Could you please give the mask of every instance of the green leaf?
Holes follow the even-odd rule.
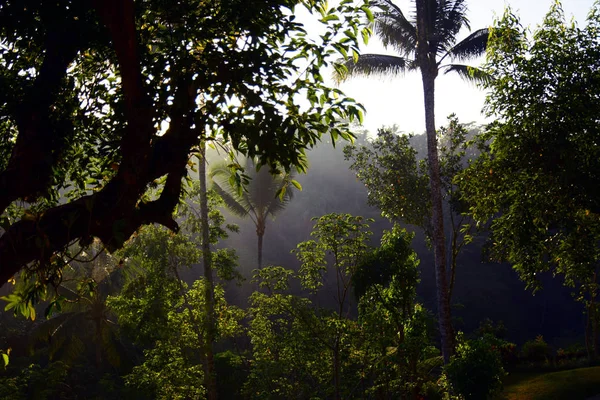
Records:
[[[2,353],[2,356],[4,363],[5,368],[9,363],[9,358],[8,354]]]
[[[334,14],[330,14],[325,17],[321,19],[321,22],[326,23],[330,21],[339,20],[339,19],[338,15]]]
[[[290,181],[293,186],[297,189],[301,191],[302,190],[302,186],[301,185],[298,181],[294,180],[292,180]]]
[[[366,28],[362,30],[361,33],[364,44],[367,45],[369,41],[370,35],[371,34],[369,29],[367,28]]]

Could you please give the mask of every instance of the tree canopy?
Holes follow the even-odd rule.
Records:
[[[498,117],[497,122],[491,124],[482,139],[489,144],[489,152],[481,155],[457,180],[465,191],[474,217],[481,225],[489,221],[492,234],[490,250],[494,258],[511,262],[527,283],[536,286],[538,273],[552,269],[571,281],[592,274],[596,269],[600,254],[597,244],[600,237],[599,212],[600,165],[598,116],[600,112],[600,44],[598,40],[600,25],[600,8],[597,3],[589,15],[587,27],[582,28],[566,22],[560,3],[555,3],[542,24],[530,38],[510,9],[493,29],[486,68],[497,78],[488,86],[491,90],[487,100],[487,112]]]
[[[190,159],[201,139],[224,138],[236,150],[274,168],[278,166],[304,168],[304,150],[313,146],[323,133],[349,138],[347,122],[361,117],[361,107],[335,89],[325,86],[319,71],[329,58],[358,48],[361,10],[367,10],[364,2],[343,1],[331,9],[323,1],[307,2],[284,0],[262,1],[216,1],[186,0],[176,3],[161,0],[139,1],[75,1],[7,0],[0,4],[0,229],[0,282],[4,282],[28,264],[28,271],[42,282],[60,280],[61,257],[56,255],[75,242],[90,243],[95,236],[111,251],[117,249],[143,224],[158,223],[177,231],[178,226],[171,213],[181,197]],[[293,16],[295,6],[306,6],[324,26],[321,36],[311,39]],[[306,106],[300,98],[308,96],[318,100]],[[145,194],[151,185],[159,189],[154,197]]]

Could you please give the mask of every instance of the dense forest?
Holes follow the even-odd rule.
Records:
[[[600,255],[600,135],[600,3],[595,2],[584,25],[568,22],[557,0],[539,27],[530,32],[509,7],[491,26],[471,30],[465,0],[414,0],[406,11],[391,0],[296,1],[30,0],[0,0],[0,283],[0,399],[504,399],[585,398],[600,393],[598,274]],[[401,123],[368,133],[362,126],[364,107],[324,78],[330,73],[338,83],[360,76],[405,79],[404,73],[418,74],[423,84],[425,132],[403,132]],[[445,73],[454,73],[488,91],[484,112],[492,123],[482,125],[450,115],[442,126],[435,126],[435,81]],[[370,37],[377,37],[394,55],[365,53]],[[300,8],[312,15],[311,30],[295,17]],[[483,56],[483,65],[469,66],[467,61]]]

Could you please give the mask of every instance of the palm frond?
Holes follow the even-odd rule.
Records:
[[[276,195],[277,185],[281,180],[280,175],[272,174],[266,166],[260,167],[253,163],[249,163],[247,170],[251,180],[247,188],[249,200],[253,205],[256,210],[266,210],[273,201]]]
[[[479,56],[485,54],[488,42],[489,34],[489,28],[483,28],[474,32],[448,50],[447,55],[454,60],[463,60]]]
[[[232,195],[228,190],[222,188],[220,184],[213,182],[212,189],[221,197],[225,204],[228,210],[234,214],[242,218],[248,215],[249,211],[249,208],[244,207],[240,202],[237,196]]]
[[[455,43],[457,34],[464,27],[470,30],[469,21],[466,15],[467,9],[465,0],[445,0],[433,1],[430,2],[435,4],[435,17],[434,27],[432,33],[433,37],[430,39],[432,48],[437,54],[442,55]]]
[[[79,344],[71,348],[71,345],[79,332],[84,331],[89,323],[89,312],[67,312],[58,315],[48,320],[46,320],[36,327],[30,336],[30,348],[31,352],[39,343],[48,343],[48,355],[52,358],[58,355],[65,362],[70,363],[81,354]]]
[[[232,213],[241,217],[246,217],[252,209],[252,205],[248,200],[248,196],[243,190],[241,195],[235,187],[230,184],[231,172],[227,163],[223,161],[214,165],[211,168],[209,172],[208,177],[211,183],[211,187],[223,200],[226,206]]]
[[[486,84],[491,82],[493,78],[492,76],[481,69],[475,67],[459,64],[452,64],[441,67],[441,70],[446,74],[452,72],[456,73],[465,80],[473,83]]]
[[[377,75],[381,76],[390,75],[400,75],[408,71],[416,69],[416,63],[412,60],[397,56],[374,54],[361,54],[355,64],[353,60],[349,60],[343,63],[344,71],[340,68],[335,68],[334,78],[338,81],[343,81],[352,76],[368,76]]]
[[[444,361],[442,356],[436,356],[420,361],[417,366],[418,371],[423,375],[427,375],[431,373],[434,369],[443,367]]]
[[[391,47],[403,56],[413,56],[416,49],[417,38],[416,27],[414,21],[409,21],[399,7],[389,0],[372,0],[370,6],[382,9],[383,11],[374,13],[374,21],[371,27],[374,33],[379,37],[386,48]]]
[[[278,213],[282,211],[293,198],[295,190],[295,188],[291,182],[293,178],[292,176],[286,176],[286,178],[280,182],[275,192],[276,193],[274,201],[272,201],[267,210],[266,215],[270,215],[274,218]],[[282,198],[276,194],[281,190],[285,190],[282,197]]]
[[[254,166],[255,175],[251,176],[252,180],[249,186],[249,197],[254,205],[256,210],[264,217],[269,215],[273,216],[282,210],[292,198],[293,194],[293,186],[291,182],[295,175],[293,172],[287,173],[283,173],[274,174],[265,167],[258,170]],[[282,200],[279,195],[282,188],[285,188],[285,193]]]

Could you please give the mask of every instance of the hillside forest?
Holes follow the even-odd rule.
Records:
[[[389,399],[434,400],[584,398],[600,393],[600,312],[598,286],[600,245],[600,2],[595,2],[582,26],[566,19],[560,1],[555,1],[537,28],[523,28],[517,11],[508,8],[486,27],[470,27],[466,0],[414,0],[406,10],[392,0],[299,1],[295,0],[55,0],[0,0],[0,369],[0,399]],[[400,79],[422,80],[425,117],[423,132],[405,132],[401,123],[369,131],[362,126],[365,106],[345,95],[338,84],[358,77]],[[436,127],[435,82],[451,72],[488,93],[483,112],[490,123],[462,121],[453,114]],[[563,371],[598,376],[564,394],[512,395],[518,379]],[[391,54],[369,54],[369,39],[377,38]]]

